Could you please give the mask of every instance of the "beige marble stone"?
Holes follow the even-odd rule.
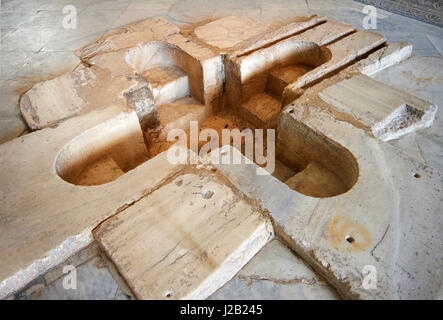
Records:
[[[390,43],[385,47],[375,52],[370,55],[365,59],[356,64],[360,67],[360,72],[364,74],[369,76],[373,75],[382,70],[409,58],[411,57],[413,48],[411,44],[407,42],[393,42],[395,43]]]
[[[438,107],[432,103],[414,96],[403,90],[391,87],[363,75],[356,75],[348,79],[344,80],[332,86],[328,87],[318,94],[321,98],[335,108],[337,112],[346,114],[362,124],[362,126],[369,128],[374,136],[384,141],[387,141],[398,138],[415,130],[426,128],[431,126],[434,120]]]
[[[164,67],[162,68],[154,68],[146,70],[142,75],[150,83],[155,104],[160,105],[172,102],[189,94],[189,80],[187,75],[180,69],[172,67]]]
[[[209,298],[216,300],[220,299],[249,300],[261,299],[265,300],[269,299],[278,300],[334,300],[340,298],[333,288],[329,285],[315,273],[305,264],[301,258],[297,256],[279,240],[275,239],[266,245],[232,280],[227,283]]]
[[[194,30],[195,35],[201,40],[212,46],[222,49],[227,49],[232,47],[239,43],[265,31],[269,28],[269,26],[258,22],[248,17],[228,16],[219,19],[202,26],[198,27]]]
[[[117,106],[113,106],[65,121],[55,129],[47,128],[0,146],[0,162],[2,166],[1,207],[8,209],[0,213],[0,254],[3,265],[0,272],[0,296],[5,296],[21,287],[34,278],[60,263],[79,249],[89,244],[92,239],[91,230],[99,223],[113,214],[120,211],[149,192],[159,183],[179,169],[164,159],[165,155],[151,160],[137,167],[140,162],[146,160],[146,148],[138,119],[134,111],[129,111]],[[126,174],[115,180],[105,184],[85,187],[70,183],[89,162],[104,154],[110,154]]]
[[[20,109],[25,120],[29,127],[33,130],[55,125],[64,120],[81,113],[85,112],[114,103],[125,105],[124,92],[129,90],[137,84],[137,81],[123,76],[113,77],[106,71],[99,68],[92,67],[90,68],[83,68],[37,84],[20,98]]]
[[[12,118],[1,118],[0,121],[0,143],[3,143],[13,139],[25,133],[27,130],[26,126],[23,121],[19,118],[15,118],[11,117]]]
[[[285,182],[290,188],[298,192],[306,195],[320,198],[333,196],[334,195],[340,195],[348,190],[347,184],[342,181],[338,175],[319,164],[315,161],[308,163],[305,169],[289,178]]]
[[[89,67],[81,66],[72,72],[36,85],[21,98],[21,110],[27,124],[33,129],[39,129],[56,124],[80,113],[84,113],[111,103],[128,104],[136,109],[143,125],[150,122],[151,106],[148,97],[152,96],[156,105],[169,103],[189,94],[207,106],[222,95],[223,80],[221,55],[175,32],[172,24],[161,19],[149,19],[105,36],[98,42],[81,50],[80,57]],[[168,80],[163,79],[166,74],[159,70],[169,70]]]
[[[281,97],[285,87],[289,84],[296,81],[302,75],[309,71],[309,67],[301,65],[289,65],[282,67],[278,68],[278,67],[270,72],[267,84],[266,90],[277,96]]]
[[[88,246],[79,251],[64,261],[57,266],[46,273],[43,276],[45,280],[46,285],[49,285],[61,278],[63,275],[67,275],[63,271],[64,267],[70,265],[75,266],[79,266],[92,259],[100,254],[100,250],[98,244],[95,242],[93,242]]]
[[[259,209],[250,204],[222,181],[212,174],[202,178],[202,173],[190,173],[181,175],[135,204],[123,212],[102,223],[94,232],[94,236],[101,245],[108,256],[114,263],[138,299],[205,299],[235,275],[273,236],[272,225]]]
[[[244,117],[248,119],[258,127],[275,127],[279,114],[281,110],[281,106],[280,101],[265,93],[260,93],[255,95],[242,105],[242,107],[239,111],[242,115]]]
[[[289,106],[284,112],[280,122],[278,144],[289,155],[295,152],[305,159],[307,152],[320,152],[320,145],[325,144],[325,152],[338,142],[335,146],[344,158],[351,156],[357,159],[358,171],[353,173],[349,165],[339,158],[333,160],[332,154],[326,159],[321,153],[313,156],[328,161],[330,170],[336,174],[359,176],[346,192],[336,197],[317,198],[296,192],[272,177],[255,175],[255,164],[238,166],[216,165],[237,187],[248,195],[259,199],[262,206],[270,212],[278,235],[334,286],[343,298],[378,299],[421,298],[434,298],[439,290],[439,283],[435,281],[440,267],[440,251],[436,235],[440,227],[438,196],[441,179],[441,172],[415,161],[387,144],[367,136],[364,131],[347,122],[335,120],[331,114],[304,101],[303,105]],[[377,274],[377,287],[366,289],[363,285],[366,265],[375,266]],[[424,259],[428,254],[438,259]],[[334,142],[325,143],[324,136]],[[415,212],[420,212],[427,217],[417,216]],[[338,161],[336,169],[332,168],[334,161]],[[413,289],[419,285],[420,291]],[[238,152],[232,149],[226,152]]]
[[[382,45],[386,42],[386,38],[378,33],[370,31],[358,31],[326,47],[330,53],[330,59],[320,65],[297,79],[297,81],[287,86],[283,93],[283,105],[286,105],[299,96],[303,88],[312,84],[336,70],[343,68],[348,64],[374,49]]]
[[[184,205],[177,202],[181,199],[192,202],[194,209],[197,202],[187,198],[209,195],[208,200],[216,195],[209,193],[186,194],[176,197],[160,196],[179,186],[170,182],[183,174],[184,167],[170,164],[162,152],[171,147],[164,137],[171,128],[188,129],[190,120],[200,120],[207,128],[246,127],[277,127],[277,168],[273,176],[257,176],[255,164],[216,165],[219,172],[208,174],[227,178],[213,188],[235,190],[253,200],[252,208],[269,213],[280,238],[307,262],[345,298],[376,299],[434,298],[440,296],[441,264],[439,204],[441,173],[423,159],[412,159],[395,146],[373,137],[370,128],[396,111],[391,107],[399,102],[397,89],[390,88],[387,96],[379,96],[387,87],[365,77],[409,57],[411,46],[406,43],[388,44],[380,33],[357,31],[350,25],[314,16],[297,18],[282,26],[274,25],[255,35],[235,35],[236,44],[222,49],[207,44],[195,35],[206,25],[201,18],[198,25],[181,28],[160,18],[144,21],[109,33],[77,52],[83,62],[74,71],[39,84],[22,96],[22,112],[33,129],[45,128],[0,146],[2,181],[0,202],[6,210],[0,214],[0,256],[5,265],[0,272],[0,296],[7,295],[58,264],[92,241],[91,229],[127,215],[134,219],[118,220],[122,227],[138,221],[152,221],[154,215],[134,215],[135,208],[160,205],[171,206],[171,221],[180,220]],[[263,294],[251,297],[305,297],[333,298],[333,294],[320,285],[319,277],[306,271],[286,252],[279,265],[271,269],[266,252],[237,276],[224,287],[238,290],[236,297],[263,290]],[[242,232],[230,237],[218,237],[217,242],[233,245],[212,251],[222,254],[217,262],[221,267],[209,272],[209,278],[192,284],[199,288],[190,293],[178,285],[172,292],[159,290],[154,293],[160,297],[206,297],[224,283],[261,247],[263,226],[241,224]],[[116,248],[107,247],[107,251],[122,253],[109,263],[118,268],[129,267],[124,276],[135,284],[146,267],[119,237],[111,238]],[[356,79],[365,79],[352,93],[352,103],[335,93],[323,101],[319,95]],[[377,267],[377,289],[364,288],[364,266]],[[370,95],[384,101],[380,113],[364,113],[367,103],[375,104],[363,91],[372,91]],[[173,236],[180,234],[171,223],[156,232],[157,243],[166,243],[161,230]],[[209,6],[195,12],[195,18],[206,10],[212,19],[225,9]],[[245,261],[228,257],[233,247],[248,252]],[[171,5],[170,15],[179,19],[184,2]],[[79,39],[70,38],[73,46],[99,36],[98,32]],[[209,229],[206,224],[195,232],[202,244]],[[260,8],[253,3],[248,17],[259,15]],[[186,255],[174,261],[170,268],[181,267]],[[143,225],[135,223],[138,238],[143,238]],[[56,49],[58,42],[55,36],[45,49]],[[149,297],[144,287],[137,283],[140,296]],[[244,5],[234,1],[231,5],[241,13]],[[206,172],[201,165],[194,173],[200,177]],[[286,270],[304,275],[290,279]],[[218,211],[210,210],[208,214],[224,219]],[[191,258],[190,264],[201,268],[201,262]],[[185,26],[195,19],[175,21]],[[235,209],[236,215],[245,215],[248,211]],[[415,139],[415,132],[401,137]],[[129,251],[128,263],[120,262]],[[168,275],[157,278],[167,284]],[[434,123],[427,131],[438,131]],[[225,146],[221,151],[230,152],[232,148]],[[410,101],[423,101],[406,95]],[[140,245],[140,251],[152,248]],[[261,240],[248,246],[258,236]],[[87,16],[104,16],[98,12]],[[154,250],[166,249],[159,244]],[[192,211],[184,210],[187,217]]]
[[[180,32],[177,26],[162,18],[155,18],[140,22],[118,30],[110,32],[104,35],[95,43],[87,45],[76,52],[81,60],[86,60],[98,54],[124,49],[128,49],[134,47],[139,43],[151,41],[157,41],[166,40],[167,36]]]
[[[302,17],[294,21],[279,27],[274,27],[270,30],[262,34],[260,34],[239,43],[232,48],[232,52],[229,56],[230,59],[246,54],[246,53],[254,51],[267,45],[267,44],[274,43],[290,36],[306,30],[324,22],[328,19],[320,16],[314,15],[309,17]]]

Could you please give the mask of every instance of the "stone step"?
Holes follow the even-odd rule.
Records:
[[[112,181],[116,179],[125,173],[118,165],[111,156],[105,156],[85,168],[76,179],[75,184],[78,185],[88,186],[91,185],[98,185],[106,183]]]
[[[267,91],[276,96],[281,97],[285,87],[289,84],[297,80],[301,76],[313,68],[307,66],[299,65],[287,65],[289,66],[280,67],[275,69],[271,71],[268,80],[266,90]]]
[[[239,112],[242,116],[245,119],[253,124],[258,127],[265,128],[275,127],[277,123],[278,117],[281,109],[281,105],[280,101],[270,95],[266,93],[258,93],[252,97],[239,108]]]
[[[246,200],[240,197],[215,174],[207,174],[203,179],[201,174],[187,173],[179,176],[125,210],[105,221],[93,231],[94,236],[138,299],[204,299],[208,297],[233,277],[273,236],[272,224],[262,215],[260,211]]]
[[[283,163],[277,159],[275,159],[275,167],[273,172],[272,175],[279,180],[283,182],[287,181],[289,179],[294,176],[297,172],[292,166],[288,166]]]
[[[180,129],[187,133],[189,130],[191,121],[197,121],[199,125],[205,121],[211,114],[211,107],[203,105],[192,97],[188,96],[176,100],[170,103],[161,105],[155,108],[155,120],[156,126],[145,129],[145,134],[147,141],[147,146],[151,157],[167,150],[176,141],[168,141],[168,135],[171,130]]]
[[[158,106],[157,110],[159,122],[159,126],[161,129],[161,133],[166,137],[168,131],[172,129],[177,129],[188,130],[190,121],[194,121],[203,122],[210,114],[210,108],[202,104],[192,97],[187,96],[172,102]]]
[[[302,171],[296,174],[285,182],[290,188],[306,195],[323,198],[324,197],[329,197],[343,193],[349,188],[345,185],[337,175],[323,167],[316,162],[312,162]]]
[[[146,70],[141,75],[148,80],[151,86],[155,105],[160,105],[172,102],[182,97],[189,95],[190,90],[189,87],[189,80],[187,74],[177,67],[157,67]]]

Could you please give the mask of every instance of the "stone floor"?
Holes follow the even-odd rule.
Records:
[[[333,288],[310,269],[306,264],[279,240],[275,239],[266,245],[238,274],[210,297],[210,299],[243,300],[252,300],[256,299],[263,300],[271,299],[276,300],[333,300],[340,299],[334,288]]]
[[[51,78],[74,68],[80,62],[73,52],[82,46],[95,40],[104,32],[144,19],[159,16],[167,18],[182,27],[202,20],[229,15],[244,15],[266,23],[281,23],[295,16],[317,14],[349,23],[361,30],[364,16],[362,12],[363,4],[348,0],[339,1],[327,0],[233,0],[217,1],[195,0],[44,0],[2,0],[0,15],[1,62],[0,67],[0,144],[26,133],[27,129],[21,118],[18,108],[18,97],[38,81]],[[297,257],[276,239],[263,249],[239,274],[213,295],[212,299],[282,299],[338,299],[335,291],[321,280]],[[441,28],[378,9],[377,31],[386,36],[389,41],[410,41],[414,47],[414,58],[377,74],[375,79],[394,85],[402,87],[439,105],[443,99],[441,88],[442,74],[443,34]],[[10,298],[19,299],[128,299],[124,292],[112,277],[97,250],[72,263],[77,266],[79,290],[67,290],[63,288],[63,276],[59,270],[36,279],[24,290]],[[437,168],[443,169],[443,151],[440,124],[391,142],[404,149],[418,160]],[[64,17],[63,6],[73,3],[77,10],[77,29],[66,30],[61,26]],[[440,123],[442,118],[440,109],[436,121]],[[274,264],[264,263],[271,260]],[[278,270],[273,269],[278,264]]]
[[[23,289],[7,298],[11,300],[121,300],[128,300],[132,299],[125,286],[117,282],[112,275],[105,258],[102,256],[97,244],[93,242],[91,245],[71,257],[61,264],[31,282]],[[63,284],[69,282],[69,286],[73,284],[68,277],[74,276],[77,280],[74,288]],[[75,269],[75,275],[71,272],[73,266]],[[64,269],[67,265],[71,268]]]
[[[335,300],[340,298],[334,288],[322,279],[296,255],[276,238],[269,243],[230,281],[212,295],[209,299],[216,300],[237,300],[274,299],[283,300],[287,299],[294,300]],[[60,265],[34,280],[19,292],[7,298],[18,300],[129,300],[134,299],[121,278],[113,272],[112,266],[108,263],[95,242],[89,246],[73,256]],[[71,275],[68,270],[64,270],[65,266],[75,266],[77,282],[75,289],[67,288],[63,285]]]

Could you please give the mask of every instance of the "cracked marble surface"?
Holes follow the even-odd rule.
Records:
[[[276,299],[307,300],[311,299],[320,300],[331,300],[340,299],[334,288],[329,285],[315,273],[297,256],[279,240],[275,239],[265,246],[235,277],[211,296],[211,299]]]

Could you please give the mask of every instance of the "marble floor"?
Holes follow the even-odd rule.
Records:
[[[278,239],[274,239],[265,246],[237,275],[211,296],[209,300],[264,300],[268,299],[283,300],[336,300],[340,298],[335,289],[319,276],[307,265]],[[111,266],[94,241],[91,245],[69,258],[65,262],[29,283],[25,288],[7,298],[13,300],[130,300],[134,298],[124,282],[113,270]],[[74,289],[71,284],[73,275],[76,280]],[[75,276],[70,272],[75,268]],[[66,265],[73,269],[65,269]]]
[[[138,21],[153,17],[164,17],[183,27],[207,19],[231,15],[244,15],[269,24],[279,24],[296,16],[317,14],[349,23],[361,30],[365,15],[362,11],[364,5],[350,0],[335,1],[331,0],[229,0],[219,1],[197,0],[13,0],[1,0],[0,21],[0,52],[1,56],[0,71],[0,144],[27,133],[27,129],[21,118],[18,103],[19,96],[37,82],[50,78],[73,69],[79,62],[73,51],[98,38],[104,32]],[[402,87],[439,105],[443,100],[441,87],[443,64],[443,33],[441,28],[378,9],[377,31],[385,35],[389,41],[407,41],[412,43],[414,58],[378,74],[375,79]],[[272,282],[272,275],[264,279],[256,278],[255,262],[251,261],[250,266],[244,270],[212,298],[247,298],[251,292],[263,292],[258,298],[277,298],[281,296],[300,299],[317,298],[336,299],[336,295],[330,287],[323,283],[300,261],[300,272],[314,282],[310,283],[290,278]],[[97,286],[85,287],[87,291],[65,292],[61,286],[61,279],[51,282],[40,279],[12,298],[58,298],[72,299],[85,298],[100,299],[127,298],[120,290],[118,285],[102,266],[97,255],[79,265],[79,279],[97,279],[101,292],[96,291]],[[441,133],[441,107],[434,127],[392,142],[420,161],[443,170],[443,141]],[[269,254],[282,263],[298,259],[278,241],[268,246],[273,250],[264,250],[255,259],[269,259]],[[64,29],[62,24],[65,14],[62,9],[71,3],[75,6],[77,13],[77,29]],[[281,269],[283,276],[292,270]]]

